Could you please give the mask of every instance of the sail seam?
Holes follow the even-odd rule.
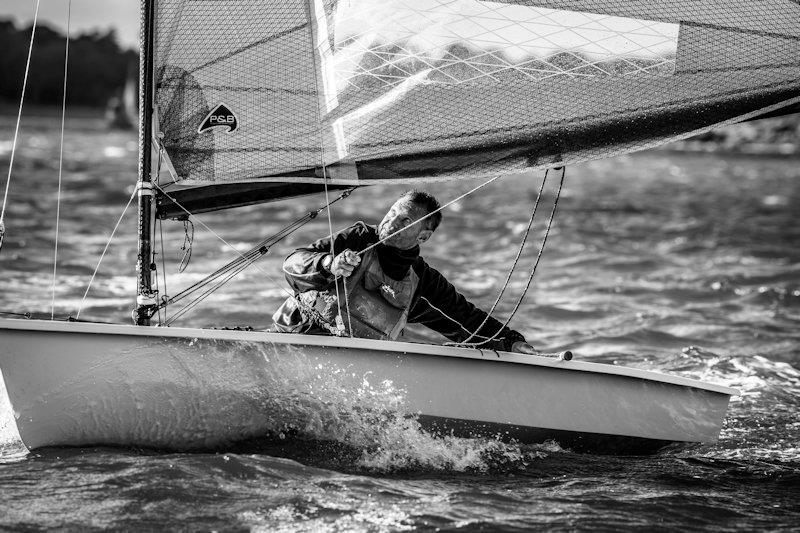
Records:
[[[763,37],[769,37],[792,40],[796,41],[800,41],[800,36],[783,34],[784,33],[772,32],[743,28],[738,28],[727,26],[708,23],[688,21],[681,21],[681,24],[687,26],[698,27],[736,33],[755,35]],[[800,3],[800,0],[791,0],[799,3]]]
[[[765,69],[783,68],[796,67],[800,66],[800,60],[792,62],[762,64],[757,66],[749,65],[708,68],[687,70],[677,69],[676,74],[684,75],[685,74],[716,73],[743,71],[753,71]],[[784,82],[785,85],[797,81],[797,79]],[[771,87],[774,85],[771,84],[766,87]]]
[[[208,85],[198,84],[197,87],[201,89],[205,89],[221,91],[240,92],[252,92],[281,93],[295,95],[313,96],[317,95],[316,91],[268,87],[247,87],[216,85]],[[158,89],[173,88],[181,88],[183,84],[179,82],[176,83],[171,81],[158,83]]]

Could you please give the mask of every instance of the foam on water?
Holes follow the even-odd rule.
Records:
[[[284,427],[284,435],[290,433],[302,438],[342,443],[358,450],[357,466],[373,471],[420,470],[437,470],[485,472],[498,465],[518,464],[525,466],[528,462],[544,455],[546,450],[553,451],[560,449],[555,445],[532,447],[486,438],[467,438],[434,435],[422,428],[416,417],[407,407],[406,392],[389,380],[378,381],[368,372],[359,376],[332,363],[316,361],[300,350],[254,345],[250,348],[260,350],[272,377],[256,394],[262,406],[268,397],[267,406],[278,425]]]
[[[4,380],[0,370],[0,464],[5,463],[18,461],[24,459],[28,452],[21,439],[15,422],[12,408],[9,402]]]
[[[274,428],[283,414],[294,416],[295,433],[287,430],[283,442],[290,448],[302,447],[308,439],[342,438],[355,444],[356,459],[342,458],[328,474],[262,453],[239,455],[227,462],[218,454],[132,452],[128,450],[40,450],[0,469],[0,529],[240,529],[290,531],[440,529],[507,530],[548,529],[570,530],[687,529],[774,531],[797,529],[800,387],[799,383],[800,237],[800,166],[792,159],[649,153],[581,164],[569,172],[552,237],[531,292],[512,324],[539,348],[575,349],[577,359],[644,367],[733,386],[744,394],[732,401],[719,443],[674,448],[649,458],[582,456],[553,449],[434,437],[418,427],[402,406],[402,393],[368,375],[345,380],[344,373],[317,378],[316,361],[304,362],[310,381],[273,387],[275,401],[259,403],[270,390],[249,390],[254,409],[275,408]],[[99,254],[136,180],[135,134],[108,133],[99,122],[67,122],[62,217],[65,238],[60,239],[57,309],[76,309]],[[49,312],[53,249],[53,222],[40,216],[55,210],[59,131],[50,119],[23,123],[0,269],[3,274],[0,310]],[[537,181],[525,176],[504,181],[452,206],[424,254],[427,261],[466,292],[471,302],[490,307],[514,257],[518,238],[508,238],[527,217]],[[237,324],[268,328],[270,313],[285,300],[284,284],[274,285],[255,270],[225,287],[234,299],[210,300],[180,325]],[[82,317],[128,323],[134,294],[113,277],[132,272],[136,247],[135,217],[129,211],[104,261],[89,297],[94,299]],[[272,233],[324,202],[317,196],[199,216],[230,243]],[[228,262],[232,253],[198,226],[192,263],[183,275],[174,274],[184,236],[181,223],[164,223],[169,293]],[[336,204],[334,226],[377,221],[405,185],[361,187],[350,201]],[[318,217],[264,257],[259,267],[280,279],[280,260],[293,249],[328,234],[327,219]],[[245,414],[218,408],[228,400],[211,390],[207,401],[194,403],[222,425]],[[0,441],[19,448],[11,412],[0,394]],[[15,119],[0,119],[0,166],[6,166]],[[457,196],[473,185],[447,182],[425,186],[444,201]],[[300,462],[318,465],[320,458],[337,454],[339,447],[317,447]],[[105,158],[103,146],[127,147],[130,158]],[[219,364],[201,378],[233,377],[234,370]],[[331,403],[360,388],[364,393],[338,409]],[[419,329],[415,339],[438,344],[443,339]],[[527,272],[513,276],[510,291],[518,295]],[[495,316],[506,318],[515,300],[508,297]],[[519,265],[531,265],[537,249],[531,245]],[[493,467],[492,448],[500,450],[500,470]],[[410,464],[422,465],[419,471],[395,473]],[[157,415],[169,410],[170,403],[161,403]],[[513,463],[521,455],[530,466]],[[219,468],[239,461],[239,469]]]
[[[798,443],[800,439],[800,424],[796,420],[796,414],[800,408],[800,399],[795,392],[800,389],[800,371],[790,364],[755,354],[741,355],[725,355],[694,346],[682,349],[681,358],[676,360],[667,369],[694,378],[735,388],[740,392],[739,396],[732,397],[727,417],[718,442],[709,448],[704,454],[716,458],[739,460],[744,459],[752,460],[793,461],[798,455]]]

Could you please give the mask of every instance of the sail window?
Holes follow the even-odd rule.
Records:
[[[680,24],[575,11],[474,0],[464,0],[433,2],[429,0],[354,0],[341,3],[335,13],[333,28],[335,39],[335,57],[338,91],[398,84],[425,71],[427,82],[451,84],[486,82],[490,83],[537,80],[555,77],[580,77],[646,75],[665,76],[674,73]]]

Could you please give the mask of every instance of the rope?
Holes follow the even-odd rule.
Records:
[[[424,300],[428,305],[431,308],[439,313],[445,318],[451,321],[467,334],[470,334],[470,330],[469,330],[460,322],[454,318],[438,307],[433,304],[424,296],[420,296],[420,300]],[[488,340],[488,337],[477,335],[473,333],[471,334]]]
[[[448,345],[471,347],[477,347],[488,343],[496,339],[499,334],[506,328],[519,308],[529,289],[544,250],[552,225],[563,186],[565,175],[565,167],[561,167],[561,173],[559,185],[543,238],[542,243],[533,266],[527,280],[525,287],[506,321],[493,336],[486,340],[476,343],[445,343]]]
[[[484,326],[487,322],[499,303],[510,281],[512,275],[520,259],[532,227],[534,220],[542,195],[548,177],[549,169],[547,169],[539,188],[524,235],[521,241],[515,258],[508,272],[507,276],[495,301],[479,326],[462,342],[466,343],[473,339]]]
[[[192,248],[194,236],[194,225],[188,218],[183,221],[184,233],[184,241],[180,250],[184,252],[178,267],[178,272],[183,273],[188,266],[192,253]]]
[[[29,47],[23,81],[23,85],[21,94],[12,146],[7,179],[2,207],[0,210],[0,246],[2,246],[3,235],[5,234],[4,220],[12,173],[13,163],[14,161],[23,106],[30,66],[33,46],[37,24],[40,0],[37,0],[33,22]]]
[[[110,236],[103,250],[81,301],[78,311],[76,315],[76,319],[79,318],[85,301],[105,254],[124,216],[131,204],[138,191],[135,187],[134,189]]]
[[[64,134],[68,67],[71,12],[71,0],[68,1],[65,52],[62,103],[61,132],[60,139],[60,148],[58,178],[57,206],[54,249],[53,280],[51,304],[51,320],[54,320],[55,299],[57,275],[58,242],[59,232],[62,183],[63,159]]]

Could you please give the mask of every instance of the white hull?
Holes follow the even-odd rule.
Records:
[[[421,423],[460,435],[504,434],[527,442],[553,438],[583,449],[605,441],[605,452],[630,442],[652,448],[670,442],[707,442],[717,440],[732,389],[680,377],[615,366],[506,353],[383,341],[256,332],[130,326],[0,319],[0,366],[22,441],[31,449],[46,446],[117,445],[180,449],[216,447],[277,432],[288,426],[336,439],[337,426],[354,413],[394,411],[418,416]]]

